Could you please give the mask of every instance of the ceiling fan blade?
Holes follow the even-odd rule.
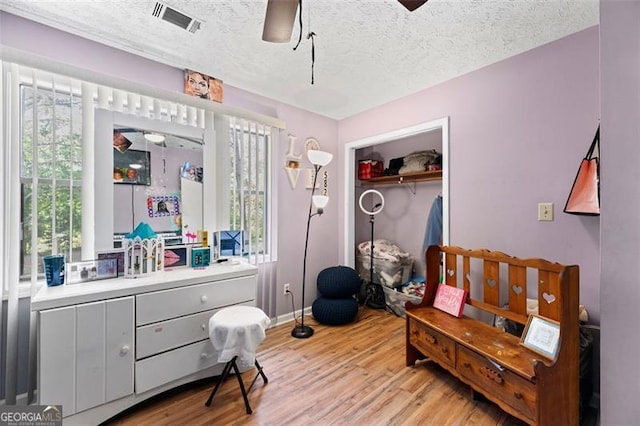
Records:
[[[298,8],[298,0],[268,0],[267,5],[263,30],[262,40],[270,42],[283,43],[289,42],[291,38],[296,12]]]
[[[415,10],[427,2],[429,0],[398,0],[404,7],[410,11],[414,11]]]

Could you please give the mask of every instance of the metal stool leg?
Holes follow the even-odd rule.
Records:
[[[235,361],[237,357],[233,357],[235,358],[232,361],[232,366],[235,372],[243,397],[246,409],[246,413],[248,414],[252,414],[252,410],[249,404],[247,393],[246,389],[245,389],[243,381],[236,363]]]
[[[235,361],[237,357],[236,355],[232,360],[226,363],[224,368],[220,379],[212,391],[208,399],[205,404],[206,406],[210,406],[214,397],[218,390],[221,385],[228,375],[232,367],[232,365],[235,365]]]
[[[255,359],[255,365],[258,371],[251,384],[248,389],[248,393],[250,391],[259,376],[262,376],[263,380],[265,384],[268,383],[268,379],[264,373],[263,371],[263,367],[258,363],[257,359]]]

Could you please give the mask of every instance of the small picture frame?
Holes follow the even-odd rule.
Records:
[[[70,284],[92,281],[111,278],[116,278],[118,275],[118,264],[117,259],[113,258],[108,259],[83,261],[67,263],[66,267],[67,281]]]
[[[195,268],[201,268],[209,266],[211,257],[210,248],[208,247],[199,247],[191,249],[191,266]]]
[[[532,314],[528,319],[527,324],[520,340],[521,345],[552,361],[556,359],[559,350],[560,324],[557,322],[541,316]]]
[[[165,246],[164,253],[164,265],[165,269],[175,268],[178,267],[189,266],[189,246],[185,245],[172,245],[168,246]]]
[[[96,256],[97,260],[113,259],[117,259],[117,272],[118,276],[123,276],[124,272],[125,254],[123,249],[113,249],[115,250],[101,251],[96,252]]]

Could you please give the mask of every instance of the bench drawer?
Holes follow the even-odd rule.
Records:
[[[454,341],[438,332],[430,327],[412,319],[409,319],[409,326],[410,340],[411,344],[419,350],[425,355],[430,357],[451,367],[455,367],[455,345]]]
[[[537,400],[535,384],[507,370],[501,370],[484,357],[464,347],[459,344],[457,355],[457,370],[462,377],[477,385],[485,396],[493,395],[525,416],[530,419],[535,419]]]

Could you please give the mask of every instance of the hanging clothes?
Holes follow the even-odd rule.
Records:
[[[428,217],[422,251],[423,256],[427,249],[431,245],[438,245],[442,244],[443,228],[443,204],[442,195],[438,195],[432,204]]]

